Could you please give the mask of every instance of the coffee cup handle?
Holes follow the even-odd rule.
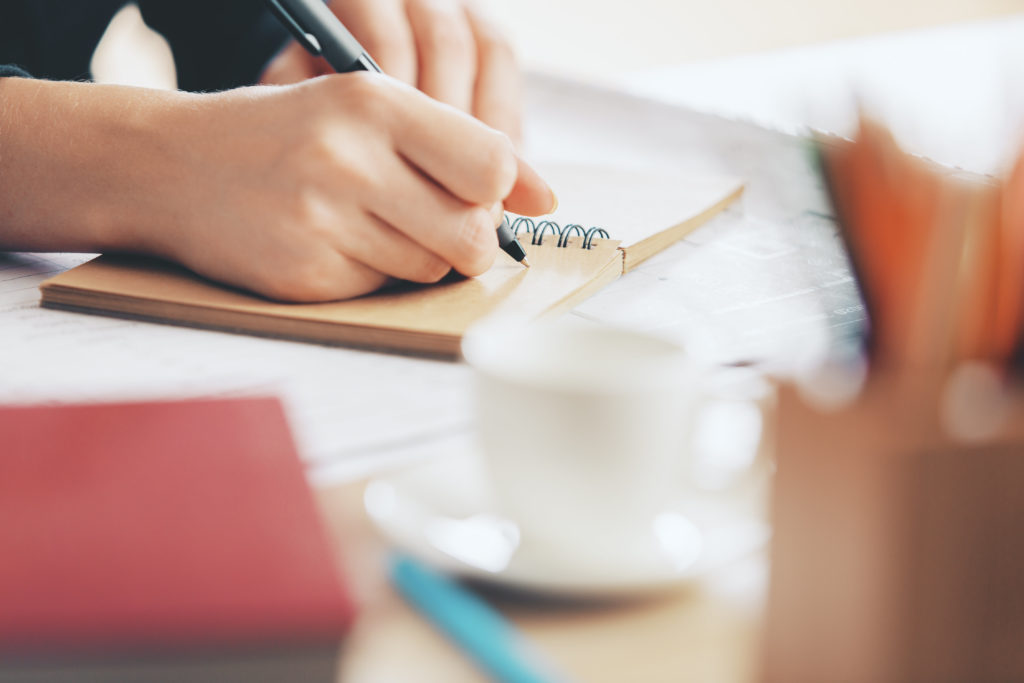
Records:
[[[751,488],[762,487],[772,467],[771,460],[772,429],[775,400],[774,386],[764,377],[747,368],[724,368],[708,374],[702,385],[700,394],[694,402],[689,427],[687,466],[683,468],[684,486],[708,493],[747,494]]]

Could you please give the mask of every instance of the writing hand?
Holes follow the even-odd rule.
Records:
[[[166,257],[210,278],[285,301],[325,301],[360,295],[377,289],[392,277],[432,283],[453,268],[469,276],[485,272],[498,252],[495,228],[503,203],[512,211],[533,216],[550,211],[554,202],[550,189],[515,153],[509,138],[471,117],[387,76],[364,73],[325,76],[288,87],[250,87],[210,95],[77,83],[0,79],[0,92],[5,103],[4,163],[0,170],[0,202],[5,220],[0,225],[0,248],[22,249],[144,252]]]

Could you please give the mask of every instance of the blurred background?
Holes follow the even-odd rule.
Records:
[[[599,0],[482,0],[481,4],[503,25],[525,68],[625,89],[638,94],[795,133],[807,126],[846,133],[859,105],[882,117],[911,151],[972,170],[993,173],[1004,169],[1010,149],[1017,150],[1024,115],[1024,19],[1023,0],[719,0],[715,2],[644,0],[622,3]],[[94,69],[101,80],[140,85],[173,86],[173,64],[165,44],[145,28],[136,9],[129,5],[114,21],[94,60]]]
[[[558,75],[787,132],[802,132],[810,128],[848,134],[860,107],[884,121],[907,149],[943,163],[985,173],[999,173],[1020,153],[1024,117],[1024,0],[633,0],[627,4],[598,0],[481,0],[504,28],[528,72]],[[702,150],[751,163],[745,209],[726,216],[697,239],[677,245],[671,255],[648,264],[645,273],[621,280],[579,308],[594,320],[640,325],[657,316],[688,331],[712,320],[725,332],[744,327],[782,339],[793,356],[792,337],[808,337],[806,321],[864,317],[844,262],[837,259],[838,243],[830,216],[809,210],[803,196],[786,197],[784,189],[808,180],[762,149],[780,150],[808,165],[803,143],[769,139],[762,148],[751,143],[759,138],[742,126],[719,126],[678,109],[657,108],[659,131],[705,127],[716,134],[680,134],[671,148],[692,156],[703,137],[714,137]],[[173,88],[173,63],[165,44],[144,26],[136,9],[129,5],[113,22],[94,59],[97,80]],[[760,456],[757,437],[772,430],[750,403],[737,400],[709,418],[708,434],[731,433],[730,444],[699,432],[702,463],[743,465]],[[633,100],[594,97],[550,123],[551,131],[586,129],[579,112],[603,108],[594,131],[611,121],[645,143],[638,156],[664,145],[642,128],[628,128],[627,112],[647,112]],[[715,591],[735,597],[745,612],[763,588],[764,568],[759,564],[723,577]],[[821,594],[849,597],[851,585],[873,587],[845,565],[842,572],[821,572]],[[819,491],[820,478],[805,478],[807,499],[791,496],[798,523],[821,500],[833,500]],[[678,652],[721,654],[730,670],[753,668],[752,659],[717,652],[697,637]],[[558,81],[536,90],[558,111],[581,92]],[[863,495],[883,474],[858,489],[848,488],[844,470],[836,469],[834,491]],[[850,510],[874,513],[878,508],[852,496],[833,499]],[[806,266],[825,279],[805,282],[794,264]],[[765,196],[781,206],[778,216],[762,216]],[[935,577],[935,567],[921,564],[905,575]],[[859,547],[870,547],[872,533],[889,526],[880,522],[866,531]],[[737,630],[744,643],[753,640],[746,615]],[[807,463],[826,462],[816,441]],[[964,522],[964,537],[988,539]],[[951,467],[945,480],[955,490],[959,473]],[[715,636],[702,622],[693,634]],[[949,578],[967,563],[950,562]],[[794,592],[804,596],[807,586],[796,580]],[[823,428],[820,444],[835,439]],[[848,584],[833,592],[835,576]],[[691,618],[701,621],[704,613],[692,609]],[[987,571],[1000,563],[975,563]],[[723,472],[707,467],[710,479]]]
[[[574,75],[599,79],[610,73],[621,74],[634,70],[712,59],[897,30],[1002,16],[1024,9],[1020,0],[718,0],[709,3],[690,0],[636,0],[626,3],[603,0],[486,0],[485,5],[505,24],[527,65],[554,69]]]

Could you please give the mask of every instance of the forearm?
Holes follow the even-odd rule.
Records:
[[[139,231],[141,222],[159,220],[144,187],[160,179],[152,177],[160,165],[153,163],[166,144],[159,132],[158,112],[167,107],[167,100],[188,96],[135,88],[0,77],[0,249],[13,250],[111,251],[130,250],[157,252],[163,251],[153,230]]]
[[[212,95],[0,77],[0,249],[149,253],[175,261],[207,277],[278,299],[316,301],[356,296],[378,288],[391,277],[427,282],[439,280],[452,267],[470,276],[484,272],[497,252],[495,227],[503,200],[511,211],[537,216],[555,204],[549,187],[516,157],[507,137],[409,87],[382,76],[363,73],[315,79],[296,86],[243,88]]]

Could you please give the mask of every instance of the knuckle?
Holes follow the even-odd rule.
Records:
[[[354,71],[348,73],[336,75],[336,80],[340,83],[344,83],[350,91],[354,93],[369,96],[379,92],[381,83],[380,78],[371,73],[364,71]]]
[[[302,235],[305,241],[313,240],[315,244],[320,244],[331,232],[331,228],[335,218],[335,212],[331,203],[319,190],[311,187],[304,187],[294,193],[292,210],[290,214],[290,225],[294,234]]]
[[[339,135],[336,125],[328,124],[320,126],[314,123],[310,125],[308,137],[297,149],[296,158],[291,161],[299,167],[292,167],[293,177],[302,179],[299,187],[293,190],[298,220],[303,226],[311,217],[322,217],[329,208],[337,205],[340,200],[362,197],[386,196],[388,187],[387,178],[382,177],[377,164],[367,162],[366,150],[352,139],[352,135]]]
[[[491,140],[484,151],[485,156],[486,170],[480,175],[481,188],[486,200],[497,201],[504,199],[511,191],[516,179],[518,171],[514,145],[508,135],[496,130],[492,132]]]
[[[385,115],[391,106],[392,90],[387,79],[368,72],[361,71],[338,75],[335,79],[338,83],[341,90],[340,96],[345,100],[346,110],[367,116],[375,117]]]
[[[421,39],[426,50],[440,54],[449,54],[454,57],[463,58],[475,50],[475,41],[467,25],[451,12],[435,9],[427,9]]]
[[[271,298],[281,301],[296,303],[325,301],[335,298],[333,273],[331,265],[327,258],[311,257],[278,270],[274,282],[270,285],[268,294]]]
[[[465,7],[466,16],[472,28],[477,48],[482,59],[503,59],[512,62],[516,62],[516,54],[514,46],[507,38],[503,30],[488,16],[471,3]]]
[[[336,201],[358,205],[370,198],[387,197],[389,193],[389,179],[374,166],[366,161],[360,155],[339,155],[334,171],[335,182],[332,187],[332,195]]]
[[[427,283],[435,283],[445,277],[450,270],[451,266],[438,257],[428,252],[424,252],[422,256],[414,260],[410,265],[409,272],[406,276],[406,279],[416,282]]]
[[[498,31],[488,27],[478,31],[477,36],[477,43],[478,49],[482,55],[489,59],[500,59],[515,62],[517,58],[513,45]]]
[[[337,151],[333,143],[334,136],[331,125],[322,121],[313,121],[306,126],[305,135],[300,145],[296,145],[296,153],[291,161],[298,164],[300,168],[312,173],[321,173],[337,164]],[[299,196],[304,198],[304,193],[298,192]]]
[[[497,245],[496,231],[489,213],[486,209],[475,207],[466,212],[455,239],[458,255],[456,266],[460,272],[466,275],[477,275],[487,270],[493,260]]]
[[[347,184],[350,192],[347,196],[361,198],[365,201],[368,198],[386,197],[394,191],[388,177],[384,174],[375,172],[365,164],[358,164],[353,161],[347,169]]]
[[[374,58],[382,64],[386,63],[397,64],[405,64],[415,61],[415,51],[413,45],[401,34],[392,30],[382,30],[374,32],[363,40],[365,47]]]

